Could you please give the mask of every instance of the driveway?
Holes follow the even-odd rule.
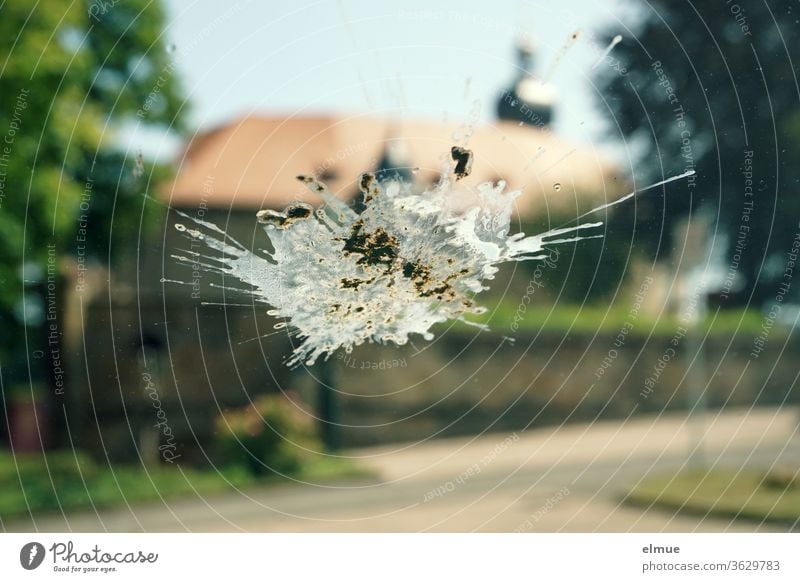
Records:
[[[75,531],[147,532],[179,531],[317,532],[516,531],[563,532],[785,531],[781,526],[697,516],[677,515],[669,511],[622,505],[620,497],[643,477],[685,468],[691,455],[695,462],[727,468],[751,467],[766,468],[775,463],[800,463],[797,409],[758,409],[710,413],[702,420],[688,421],[684,414],[640,417],[624,422],[605,422],[424,442],[346,451],[375,472],[378,478],[345,483],[283,485],[202,498],[180,499],[94,513],[79,512],[5,524],[8,531]],[[701,454],[694,447],[701,435],[703,444]]]

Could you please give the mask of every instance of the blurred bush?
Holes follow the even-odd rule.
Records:
[[[260,476],[272,474],[296,474],[322,450],[322,445],[317,435],[313,418],[283,394],[257,396],[250,404],[241,408],[226,411],[216,419],[216,447],[223,464],[248,467],[252,474]]]
[[[781,490],[793,489],[800,490],[800,468],[792,466],[779,466],[773,468],[764,475],[763,482],[765,487]]]

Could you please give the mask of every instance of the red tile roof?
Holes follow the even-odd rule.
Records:
[[[390,145],[411,165],[420,169],[413,177],[421,184],[434,182],[464,126],[426,121],[398,121],[363,115],[359,116],[272,117],[254,116],[242,118],[197,136],[189,143],[180,162],[177,178],[161,192],[173,207],[197,207],[203,200],[210,208],[281,208],[295,199],[317,204],[320,200],[294,178],[299,174],[313,174],[326,183],[335,195],[350,199],[356,192],[356,181],[360,173],[375,169]],[[476,126],[466,146],[474,152],[473,172],[464,182],[474,184],[505,179],[511,189],[523,189],[523,194],[518,200],[518,213],[525,215],[546,209],[580,207],[615,196],[624,186],[613,165],[596,151],[569,143],[548,131],[507,122]]]

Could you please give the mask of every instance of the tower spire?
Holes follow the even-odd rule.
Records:
[[[516,121],[530,126],[542,128],[549,127],[552,120],[556,97],[555,88],[550,84],[543,81],[534,73],[535,55],[535,47],[530,38],[523,36],[518,39],[516,45],[516,66],[517,72],[516,79],[510,87],[501,92],[497,105],[497,116],[499,120]]]

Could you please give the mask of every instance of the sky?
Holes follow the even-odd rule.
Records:
[[[617,18],[623,16],[619,0],[592,1],[588,0],[495,0],[487,2],[404,0],[400,3],[359,0],[292,1],[280,0],[167,0],[167,38],[191,104],[190,119],[198,129],[206,129],[249,113],[286,114],[354,114],[366,112],[414,118],[459,120],[468,118],[479,101],[481,118],[488,123],[493,119],[497,94],[515,78],[515,40],[524,33],[533,39],[537,47],[536,73],[547,75],[559,92],[554,130],[567,138],[600,146],[606,120],[591,80],[592,67],[606,47],[595,33],[604,24],[626,31]],[[580,30],[580,38],[565,51],[565,45],[573,32]]]

